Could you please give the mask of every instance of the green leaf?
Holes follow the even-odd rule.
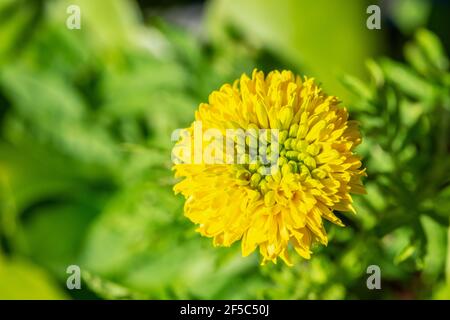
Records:
[[[430,65],[426,57],[420,49],[415,43],[409,43],[405,45],[404,50],[404,54],[407,61],[414,67],[416,71],[423,75],[426,75],[430,73]]]
[[[430,64],[434,65],[438,70],[443,71],[447,70],[449,63],[442,44],[439,39],[435,34],[430,31],[425,29],[422,29],[417,32],[416,37],[417,42],[426,55]]]
[[[414,245],[410,245],[406,247],[399,252],[394,259],[394,263],[397,264],[399,264],[411,257],[416,251],[416,247]]]
[[[381,60],[381,66],[385,73],[387,79],[393,83],[403,92],[408,95],[417,99],[431,100],[435,98],[436,91],[432,85],[428,82],[421,78],[416,74],[412,70],[400,63],[389,60]]]
[[[58,288],[56,284],[43,270],[36,266],[25,261],[16,259],[12,260],[6,260],[0,256],[0,299],[47,299],[67,299],[66,295]]]
[[[378,63],[373,60],[374,59],[368,59],[366,62],[366,66],[376,87],[381,87],[384,83],[384,75],[382,70]]]
[[[254,258],[241,258],[238,245],[231,248],[213,248],[210,239],[201,238],[194,231],[194,226],[182,215],[180,199],[173,196],[171,189],[144,184],[133,187],[113,200],[99,219],[91,228],[84,250],[82,268],[128,289],[132,292],[141,292],[154,299],[179,298],[183,299],[194,298],[211,298],[218,297],[243,298],[252,296],[249,287],[262,286],[257,274],[258,263]],[[251,274],[255,281],[238,282]],[[223,254],[230,254],[230,249],[233,255],[228,259],[223,259]]]
[[[421,216],[421,222],[426,235],[427,241],[426,250],[426,254],[424,262],[424,271],[426,275],[434,280],[440,276],[444,274],[445,265],[446,261],[447,243],[447,228],[441,225],[432,219],[427,216]]]
[[[373,94],[371,89],[365,84],[360,80],[358,78],[347,75],[346,75],[342,77],[342,82],[346,85],[348,89],[354,93],[359,97],[366,100],[372,100]]]
[[[91,162],[109,165],[118,161],[118,153],[114,144],[107,132],[100,126],[91,126],[88,120],[86,107],[77,91],[66,83],[63,79],[54,74],[36,72],[28,70],[22,66],[10,66],[0,72],[0,83],[16,110],[19,117],[10,118],[10,121],[17,121],[19,125],[23,126],[24,131],[35,138],[62,150],[67,154],[86,162]],[[13,128],[8,128],[10,132],[14,132]]]

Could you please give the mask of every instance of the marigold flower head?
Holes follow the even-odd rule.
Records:
[[[334,96],[328,96],[315,84],[314,79],[302,78],[289,71],[272,71],[265,77],[263,72],[254,70],[251,78],[244,74],[233,85],[225,84],[217,91],[212,92],[207,103],[201,103],[195,115],[196,122],[202,122],[201,132],[213,128],[223,133],[230,128],[252,129],[278,129],[278,157],[275,165],[278,170],[271,168],[269,174],[263,172],[267,165],[258,160],[240,163],[181,163],[174,166],[176,176],[183,179],[173,187],[176,193],[181,193],[186,199],[184,210],[186,216],[199,227],[197,231],[204,236],[212,237],[215,246],[228,246],[241,239],[243,257],[258,248],[263,258],[262,263],[269,261],[276,262],[278,257],[292,266],[288,251],[292,248],[303,258],[310,259],[312,244],[316,242],[327,245],[328,239],[323,223],[323,218],[343,227],[341,220],[332,211],[353,211],[351,193],[365,193],[360,178],[365,175],[360,159],[353,151],[361,141],[357,123],[348,119],[347,109],[338,105],[340,101]],[[179,140],[174,149],[189,142],[189,148],[193,149],[195,137],[189,135]],[[186,130],[191,133],[195,132],[194,124]],[[270,135],[257,137],[270,141]]]

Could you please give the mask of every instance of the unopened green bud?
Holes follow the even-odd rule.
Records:
[[[307,166],[303,165],[300,165],[300,178],[303,180],[310,176],[310,172]]]
[[[268,191],[267,182],[266,180],[261,180],[259,184],[259,189],[260,187],[261,192],[266,193]]]
[[[250,181],[251,186],[256,187],[258,186],[259,182],[260,182],[262,177],[261,176],[259,173],[256,173],[252,175]]]
[[[278,142],[280,145],[284,143],[288,137],[288,132],[287,130],[283,130],[279,132],[278,138]]]
[[[259,164],[255,162],[256,163],[250,163],[249,166],[249,170],[252,172],[256,172],[260,165]]]
[[[289,162],[288,161],[285,157],[280,157],[279,159],[278,157],[277,164],[280,168],[281,167],[285,164]]]
[[[297,162],[291,160],[291,161],[288,162],[288,163],[291,167],[293,173],[298,173],[298,169],[299,170]]]
[[[264,167],[266,166],[261,165],[258,169],[257,171],[261,176],[265,176],[269,174],[270,172],[270,168]]]
[[[292,144],[293,140],[292,138],[288,138],[284,143],[284,147],[289,150],[290,149],[292,149]]]
[[[294,160],[298,158],[299,153],[296,151],[290,150],[292,151],[287,151],[286,153],[286,157],[291,160]]]
[[[308,142],[304,140],[297,140],[296,144],[295,149],[300,152],[305,152],[308,146]]]
[[[303,161],[306,166],[311,170],[316,168],[316,163],[314,159],[315,158],[313,158],[309,156],[307,156]]]

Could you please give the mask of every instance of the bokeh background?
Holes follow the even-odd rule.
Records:
[[[110,0],[0,0],[0,298],[5,299],[238,299],[450,299],[450,128],[450,80],[448,55],[450,44],[449,1],[403,0],[380,1],[282,0],[140,1]],[[331,237],[328,247],[317,247],[310,262],[297,258],[292,269],[283,264],[260,266],[258,254],[242,259],[239,244],[229,248],[213,248],[210,239],[200,237],[182,212],[183,198],[174,195],[170,157],[172,129],[188,126],[199,103],[207,100],[209,92],[251,70],[287,69],[316,78],[330,94],[338,95],[361,125],[364,141],[359,150],[368,169],[367,196],[355,197],[357,214],[340,214],[347,228],[325,225]],[[372,3],[381,6],[381,30],[366,29],[366,7]],[[66,289],[67,267],[76,264],[82,268],[82,290]],[[382,290],[368,290],[366,267],[373,264],[381,267]],[[81,7],[81,30],[66,29],[67,8],[72,3]]]

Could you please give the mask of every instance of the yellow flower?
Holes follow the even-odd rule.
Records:
[[[350,193],[365,193],[360,178],[365,175],[360,159],[353,151],[361,140],[356,122],[349,120],[346,108],[340,107],[337,97],[327,95],[314,83],[314,79],[301,78],[288,71],[272,71],[265,77],[263,72],[254,70],[251,78],[244,74],[233,85],[225,84],[217,91],[212,92],[207,103],[201,103],[195,115],[196,120],[174,147],[175,154],[181,154],[176,148],[187,146],[187,151],[195,149],[195,123],[201,123],[200,133],[204,133],[209,129],[215,129],[225,135],[227,129],[278,129],[279,157],[274,168],[270,166],[268,174],[264,172],[268,165],[259,161],[239,163],[206,163],[203,159],[199,162],[175,164],[176,177],[184,178],[174,186],[175,193],[181,193],[186,199],[184,210],[186,216],[199,227],[197,231],[204,236],[212,237],[215,246],[228,246],[241,239],[243,257],[258,248],[263,258],[262,263],[269,261],[276,262],[278,257],[292,266],[287,247],[292,247],[303,258],[310,259],[312,243],[318,242],[327,245],[328,239],[323,223],[323,218],[343,227],[341,220],[333,214],[333,210],[354,212]],[[213,153],[213,157],[227,157],[227,153],[218,148]],[[270,140],[270,136],[258,135],[259,141]],[[201,146],[206,146],[208,141],[201,141]]]

